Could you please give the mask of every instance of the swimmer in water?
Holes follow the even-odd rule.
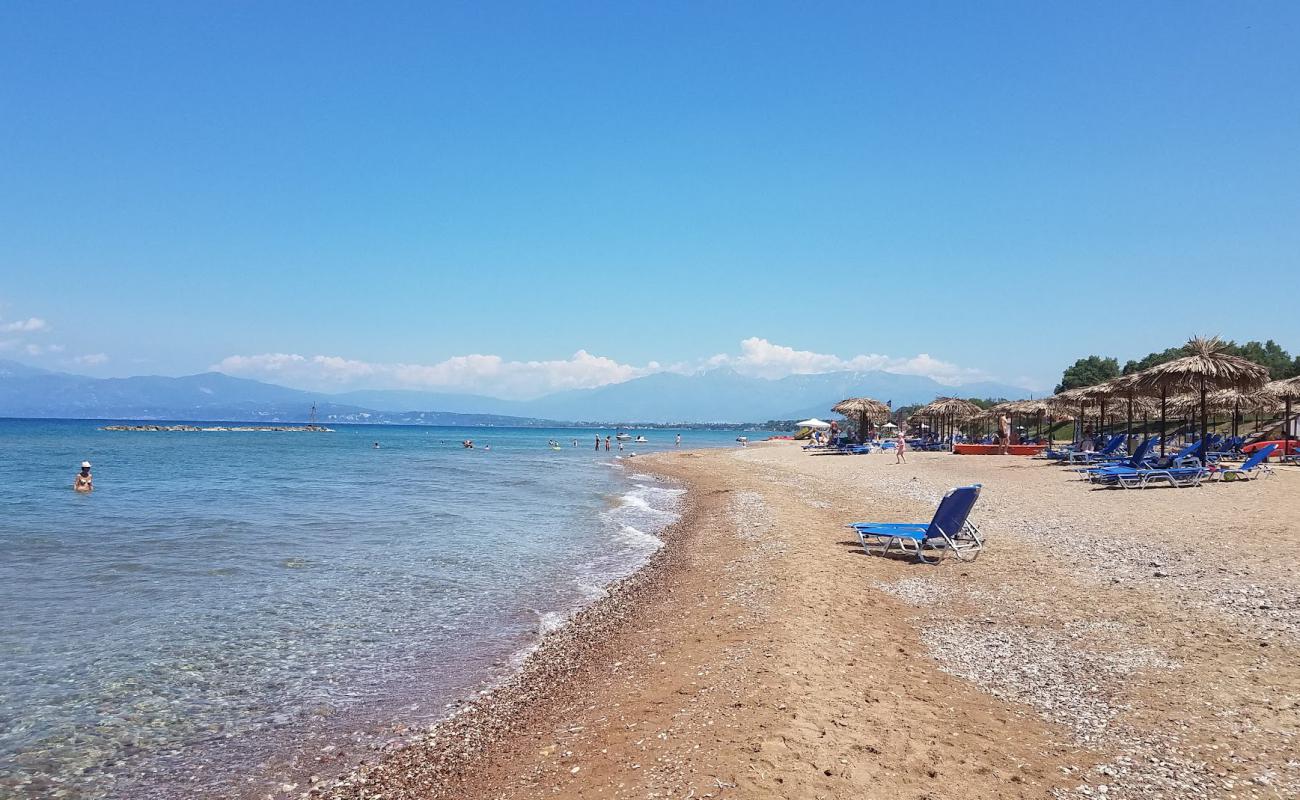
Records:
[[[93,478],[91,474],[91,464],[87,461],[82,461],[80,472],[75,476],[73,490],[80,493],[91,493],[93,490]]]

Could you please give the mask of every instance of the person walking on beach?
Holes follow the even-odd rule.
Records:
[[[680,449],[681,439],[681,433],[677,433],[675,439],[675,447]]]
[[[906,442],[901,429],[896,435],[895,445],[896,457],[896,464],[906,464],[905,452],[906,450]]]
[[[1005,455],[1009,454],[1010,434],[1010,418],[1004,413],[999,415],[998,421],[999,431],[999,454]]]
[[[74,479],[74,491],[81,493],[91,493],[93,490],[93,478],[91,474],[91,464],[87,461],[82,461],[80,471]]]

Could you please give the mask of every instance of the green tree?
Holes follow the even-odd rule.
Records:
[[[1064,371],[1062,381],[1054,391],[1059,392],[1069,389],[1094,385],[1118,376],[1121,372],[1116,358],[1106,358],[1095,355],[1091,355],[1085,358],[1078,359],[1075,363]]]
[[[1271,339],[1262,343],[1258,341],[1249,341],[1241,345],[1231,341],[1226,344],[1228,352],[1264,366],[1269,370],[1271,379],[1277,380],[1294,376],[1300,373],[1300,357],[1292,358],[1291,354]],[[1187,355],[1182,347],[1173,347],[1163,351],[1151,353],[1139,360],[1129,360],[1124,366],[1123,371],[1125,375],[1140,371]]]
[[[1182,357],[1186,354],[1181,346],[1167,349],[1160,352],[1154,352],[1137,361],[1131,360],[1127,361],[1123,369],[1123,374],[1128,375]]]
[[[1269,371],[1271,379],[1278,380],[1293,375],[1294,363],[1290,354],[1273,340],[1270,339],[1263,343],[1256,341],[1249,341],[1242,345],[1229,342],[1229,351],[1234,354],[1266,367]]]
[[[891,415],[892,421],[896,424],[903,425],[908,417],[909,417],[924,405],[922,404],[910,404],[894,408]]]

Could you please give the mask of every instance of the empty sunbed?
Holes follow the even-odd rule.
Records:
[[[1109,482],[1104,481],[1100,482],[1126,489],[1135,488],[1148,488],[1157,484],[1167,484],[1172,487],[1181,488],[1198,486],[1207,474],[1206,469],[1198,462],[1188,466],[1122,471],[1113,474]]]
[[[1062,460],[1072,464],[1105,460],[1114,455],[1126,439],[1125,434],[1118,434],[1111,437],[1100,451],[1074,451],[1066,453]]]
[[[1270,476],[1275,474],[1267,461],[1276,448],[1276,444],[1270,444],[1254,452],[1252,456],[1239,466],[1230,468],[1220,467],[1214,471],[1214,476],[1223,481],[1248,480],[1261,476]]]
[[[1138,446],[1132,455],[1120,460],[1087,467],[1075,468],[1076,472],[1082,473],[1084,478],[1090,480],[1098,480],[1099,476],[1103,477],[1116,471],[1128,471],[1147,468],[1155,465],[1149,463],[1150,455],[1153,445],[1153,439],[1145,439]]]
[[[854,529],[865,552],[876,555],[887,555],[894,551],[915,556],[924,563],[937,563],[944,553],[951,553],[962,561],[974,561],[982,549],[982,541],[978,528],[970,519],[970,514],[982,488],[980,484],[954,488],[945,494],[930,523],[854,523],[849,526]]]

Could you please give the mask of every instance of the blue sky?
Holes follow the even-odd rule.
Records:
[[[1275,340],[1300,351],[1300,318],[1290,306],[1300,252],[1300,6],[1293,3],[822,3],[113,4],[6,2],[0,18],[0,357],[103,375],[197,372],[217,364],[246,375],[306,386],[394,385],[526,394],[714,363],[771,375],[858,365],[928,373],[951,382],[986,377],[1050,388],[1067,362],[1092,352],[1133,358],[1201,333]]]

